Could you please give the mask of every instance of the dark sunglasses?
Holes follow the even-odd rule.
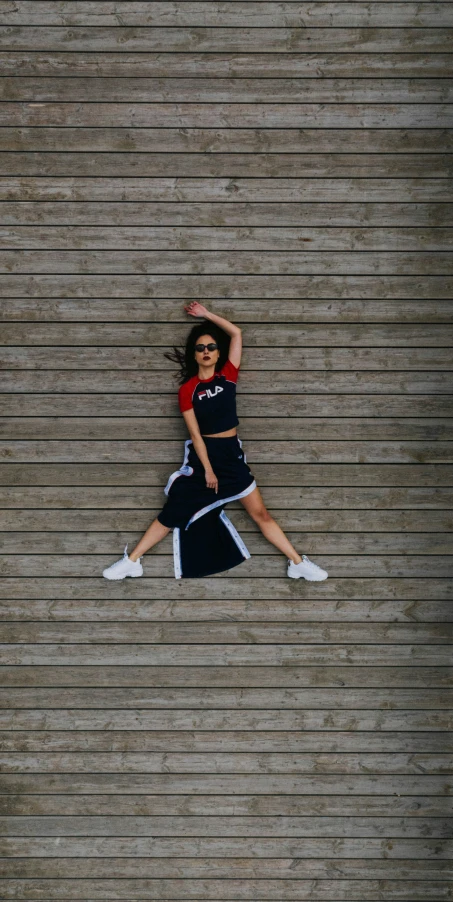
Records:
[[[217,343],[213,342],[212,342],[208,344],[196,344],[194,349],[198,352],[202,352],[206,349],[211,352],[217,349],[218,349],[218,347]]]

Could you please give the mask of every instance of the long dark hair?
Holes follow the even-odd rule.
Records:
[[[163,352],[165,357],[178,365],[179,369],[178,377],[180,386],[191,377],[198,374],[198,365],[195,359],[195,346],[201,336],[206,334],[211,335],[218,345],[220,355],[215,367],[215,371],[219,371],[225,363],[228,357],[230,338],[224,330],[218,326],[206,320],[192,328],[187,338],[184,349],[173,346],[172,352]]]

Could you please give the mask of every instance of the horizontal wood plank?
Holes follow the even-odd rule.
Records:
[[[126,878],[119,880],[111,876],[105,879],[86,878],[82,885],[78,879],[78,895],[74,896],[77,890],[72,879],[12,879],[5,881],[5,899],[36,900],[37,893],[43,893],[48,900],[67,898],[70,892],[74,899],[87,899],[87,892],[92,899],[124,900],[157,899],[163,894],[168,898],[187,900],[194,898],[209,900],[226,897],[228,893],[239,892],[243,885],[242,878],[230,879],[220,879],[162,878],[157,880],[142,878]],[[319,880],[290,878],[283,882],[279,879],[263,879],[251,878],[247,882],[247,889],[250,894],[261,895],[266,891],[269,899],[276,900],[327,900],[350,899],[355,897],[370,902],[389,885],[387,880],[356,880],[340,879]],[[450,889],[447,881],[431,881],[410,880],[398,882],[399,896],[415,902],[442,902],[450,899]]]
[[[0,153],[0,173],[5,177],[22,176],[56,178],[70,175],[74,178],[109,176],[113,178],[128,178],[128,174],[132,169],[136,178],[165,178],[169,176],[209,178],[221,178],[233,174],[243,178],[252,177],[257,172],[261,178],[274,177],[298,178],[303,171],[305,178],[348,177],[383,177],[391,169],[393,177],[447,179],[451,173],[451,157],[443,154],[410,154],[406,155],[364,154],[311,155],[293,154],[180,154],[176,156],[168,154],[144,154],[139,157],[135,154],[84,153],[66,154],[44,152],[24,153]]]
[[[425,53],[422,49],[408,52],[395,50],[356,52],[351,44],[347,50],[307,52],[283,52],[262,53],[259,48],[250,52],[245,47],[239,52],[224,53],[220,50],[207,53],[199,52],[196,47],[187,52],[167,53],[154,52],[152,47],[145,52],[130,51],[124,46],[92,54],[72,49],[69,54],[63,50],[34,49],[32,53],[25,50],[11,50],[6,47],[2,50],[2,65],[4,74],[16,76],[19,71],[24,76],[67,76],[117,77],[119,64],[122,77],[180,77],[201,76],[214,78],[225,77],[248,78],[279,77],[292,78],[319,77],[319,73],[332,77],[443,77],[451,73],[452,67],[451,53],[444,47],[444,52]],[[389,3],[385,11],[387,23],[397,4]],[[346,3],[337,4],[335,14],[337,19]],[[311,6],[314,11],[322,6],[319,2]],[[366,133],[366,128],[362,126],[358,135]],[[404,0],[405,6],[409,9],[408,0]],[[247,1],[246,8],[251,8],[251,3]],[[434,5],[431,1],[428,6],[433,9]],[[285,8],[290,11],[291,7],[288,3]],[[366,5],[368,12],[374,8]],[[360,32],[356,39],[360,43]],[[265,4],[260,3],[261,11]]]
[[[325,228],[309,227],[217,227],[209,226],[172,226],[108,227],[40,226],[39,231],[28,226],[3,226],[0,232],[0,248],[5,249],[59,249],[66,250],[83,249],[122,250],[133,249],[192,250],[254,250],[265,251],[302,250],[327,251],[334,250],[356,251],[449,250],[453,239],[453,229],[436,226],[432,228],[394,228],[389,223],[387,227],[350,228],[346,227]],[[431,162],[425,156],[420,164],[425,173]],[[370,160],[367,156],[365,165],[369,168]],[[256,155],[253,155],[253,165],[256,166]],[[353,166],[357,168],[357,161],[351,161]],[[308,161],[303,165],[309,167]],[[277,159],[276,165],[281,168]]]
[[[147,104],[152,97],[152,103],[205,104],[281,104],[335,103],[340,104],[368,103],[425,104],[453,103],[453,86],[447,78],[365,78],[277,78],[222,78],[187,77],[135,78],[81,77],[61,78],[56,73],[53,78],[29,77],[18,75],[14,77],[0,77],[0,99],[9,103],[23,102],[46,103],[90,103],[96,98],[96,104],[108,103]],[[20,151],[17,158],[20,164],[21,156]]]
[[[301,865],[298,859],[276,859],[266,860],[242,857],[231,858],[224,861],[214,858],[134,858],[117,858],[115,864],[115,875],[117,880],[129,878],[174,878],[235,879],[274,878],[287,880],[294,877],[294,868]],[[329,879],[334,868],[339,879],[440,880],[450,880],[453,869],[448,862],[420,861],[370,861],[366,859],[329,859],[324,861],[305,858],[301,869],[306,879]],[[10,859],[4,862],[4,878],[20,877],[35,878],[47,877],[51,879],[65,878],[78,879],[80,872],[80,860],[60,857],[56,858],[34,858],[17,861]],[[84,860],[84,873],[86,878],[112,878],[111,861],[91,858]]]
[[[414,574],[392,577],[386,574],[377,577],[368,573],[360,577],[349,574],[332,579],[315,586],[304,587],[303,597],[299,584],[277,576],[266,580],[266,595],[262,592],[263,587],[256,578],[239,578],[239,571],[229,577],[227,581],[213,577],[207,577],[196,594],[201,596],[228,601],[232,599],[245,600],[267,597],[272,600],[298,600],[302,597],[320,600],[406,599],[417,600],[421,598],[443,600],[451,599],[452,580],[439,574],[428,577],[426,573],[418,577]],[[0,599],[80,599],[93,598],[106,601],[122,600],[125,595],[124,587],[115,582],[111,585],[91,574],[77,581],[67,576],[44,576],[38,581],[25,575],[0,580]],[[173,577],[169,579],[162,575],[152,580],[152,598],[175,600]],[[138,599],[149,601],[150,585],[145,578],[132,585],[127,584],[128,602]],[[194,583],[181,581],[176,601],[194,599]],[[149,555],[148,562],[152,561],[153,555]]]
[[[254,752],[333,753],[364,754],[368,752],[394,754],[444,754],[453,750],[451,737],[436,731],[391,731],[380,732],[341,730],[320,733],[316,730],[290,731],[245,730],[223,731],[220,738],[213,730],[173,731],[147,729],[117,730],[80,729],[76,731],[56,730],[43,730],[39,728],[31,730],[3,730],[0,734],[2,752],[22,752],[65,751],[98,753],[115,751],[141,753],[160,750],[165,755],[169,748],[183,752],[214,752],[224,750]],[[419,797],[421,808],[407,801],[410,797],[393,796],[393,815],[406,814],[410,817],[423,818],[423,809],[431,804],[429,796]],[[302,814],[306,813],[297,803],[297,794],[275,799],[274,804],[283,806],[278,810]],[[185,813],[181,807],[181,797],[172,794],[165,796],[170,810],[161,809],[163,814],[174,812]],[[326,813],[330,811],[329,804],[335,805],[335,796],[322,799],[316,797]],[[367,814],[378,814],[379,797],[375,795]],[[439,802],[443,797],[431,797],[433,804],[439,804],[439,811],[444,812],[449,800]],[[193,814],[197,812],[197,798],[184,797]],[[221,810],[231,810],[231,801],[225,795],[219,803]],[[244,805],[244,811],[249,810],[246,794],[237,802]],[[132,668],[102,668],[102,669],[126,673]],[[18,801],[18,796],[1,799],[9,805]],[[60,672],[67,673],[68,668],[61,666],[53,680],[54,685]],[[55,676],[55,668],[32,668],[47,672]],[[94,672],[92,668],[82,667],[78,671],[84,674]],[[260,802],[275,810],[268,797]],[[332,808],[331,813],[344,814],[348,812]],[[137,800],[129,796],[130,806],[137,805]],[[194,668],[184,668],[190,678]],[[214,800],[211,813],[218,813]],[[361,671],[366,676],[369,669],[361,667]],[[20,667],[21,671],[29,671],[30,667]],[[362,798],[359,805],[368,804]],[[205,796],[204,805],[210,802]],[[147,668],[153,673],[157,668]],[[403,809],[398,809],[398,804],[403,804]],[[135,808],[130,813],[139,813]]]
[[[386,26],[411,25],[415,27],[430,27],[453,24],[448,4],[440,2],[428,2],[414,3],[408,1],[370,5],[364,2],[351,2],[341,3],[331,0],[316,4],[307,0],[296,5],[290,2],[237,2],[231,7],[219,2],[192,2],[188,5],[180,0],[169,5],[164,2],[154,2],[152,9],[142,0],[135,2],[124,2],[103,1],[101,8],[97,2],[76,3],[47,0],[40,3],[39,12],[33,2],[26,0],[18,7],[13,3],[6,3],[0,19],[1,24],[17,25],[61,26],[62,22],[68,26],[94,27],[99,26],[120,28],[138,26],[142,28],[147,26],[160,27],[165,26],[218,27],[302,27],[324,24],[327,18],[334,17],[337,26]]]
[[[451,253],[442,250],[419,253],[408,251],[324,251],[279,251],[267,252],[264,258],[260,252],[246,251],[173,251],[73,250],[47,251],[29,250],[2,250],[0,254],[0,272],[21,273],[41,273],[70,274],[88,270],[92,273],[129,274],[139,268],[142,272],[158,274],[175,273],[188,274],[199,273],[229,275],[253,272],[272,275],[297,274],[346,274],[350,272],[366,275],[374,272],[385,275],[402,275],[414,273],[421,276],[453,274],[453,264]]]
[[[73,276],[66,274],[52,275],[36,274],[27,278],[18,274],[10,275],[5,274],[2,280],[9,297],[21,297],[25,295],[36,297],[51,295],[58,298],[63,294],[76,298],[86,298],[103,296],[121,298],[147,294],[151,297],[193,297],[193,293],[203,298],[208,294],[227,292],[233,296],[245,297],[250,296],[268,298],[273,289],[278,300],[282,297],[299,297],[302,290],[312,297],[329,298],[333,295],[348,298],[381,298],[385,294],[396,299],[416,296],[422,299],[446,299],[453,288],[453,280],[447,276],[412,277],[407,275],[393,276],[388,275],[364,276],[309,276],[299,277],[282,275],[278,277],[246,276],[236,275],[234,281],[229,277],[215,276],[169,276],[164,274],[143,276],[114,274],[108,279],[103,274]],[[178,312],[182,312],[179,305]]]
[[[184,667],[159,665],[121,667],[117,666],[63,666],[58,667],[2,665],[2,686],[11,688],[82,687],[146,687],[165,687],[254,688],[345,687],[378,688],[384,685],[395,688],[453,688],[453,675],[450,668],[439,666],[412,666],[358,667],[347,664],[323,667],[314,665],[286,666],[228,666]],[[222,750],[253,751],[282,751],[313,750],[311,734],[277,737],[272,733],[260,732],[255,734],[238,734],[235,746],[235,736],[222,733]],[[1,735],[2,749],[13,751],[66,749],[65,735],[61,733],[48,733],[44,730],[29,734]],[[88,733],[78,735],[78,750],[88,750],[93,742],[93,750],[125,750],[128,740],[132,750],[146,751],[148,738],[140,734],[118,734]],[[408,751],[406,734],[361,736],[362,751]],[[181,738],[174,737],[174,750],[198,751],[203,749],[202,742],[206,741],[205,751],[217,749],[215,734],[201,736],[189,733]],[[423,737],[413,734],[414,750],[418,752],[435,750],[428,733]],[[337,751],[353,750],[348,732],[337,736]],[[171,738],[162,733],[153,739],[157,749],[166,749],[165,742]],[[453,737],[445,737],[445,752],[453,750]],[[55,603],[56,619],[61,615],[61,603],[56,599]],[[133,607],[137,611],[137,604],[128,600],[126,611]],[[100,614],[107,609],[98,602]],[[19,618],[23,607],[18,604]]]
[[[202,815],[112,816],[82,816],[0,817],[0,831],[14,837],[22,836],[29,846],[53,838],[52,848],[57,836],[62,843],[75,839],[75,847],[86,848],[87,837],[93,838],[94,848],[102,848],[102,843],[107,842],[107,848],[120,849],[124,841],[126,849],[134,844],[136,849],[165,850],[169,857],[181,848],[200,849],[200,843],[207,848],[221,850],[226,846],[226,853],[243,854],[245,848],[253,848],[256,841],[258,849],[271,850],[292,848],[302,840],[328,839],[335,848],[334,840],[345,842],[351,847],[360,851],[362,838],[375,841],[374,848],[388,846],[389,838],[403,841],[396,846],[405,848],[414,840],[423,842],[422,848],[433,847],[435,841],[444,840],[451,841],[450,819],[446,817],[428,818],[426,822],[417,818],[366,816],[312,816],[279,817],[275,822],[265,815],[218,814],[218,808],[208,817]]]
[[[126,131],[113,125],[108,127],[3,127],[0,134],[0,150],[22,154],[51,152],[72,153],[75,161],[78,154],[90,152],[128,155],[130,164],[132,154],[198,153],[209,154],[280,154],[281,162],[286,154],[313,154],[318,153],[420,155],[449,154],[453,146],[453,132],[450,128],[433,132],[418,128],[376,130],[367,128],[347,129],[246,128],[234,129],[187,128],[183,130],[171,127],[162,129],[134,127]],[[308,70],[300,72],[299,76],[310,76],[309,68],[320,64],[313,55],[296,55],[292,58],[254,54],[248,61],[262,80],[267,72],[280,76],[289,74],[280,67],[305,66]],[[212,77],[213,56],[183,56],[166,56],[165,67],[179,66],[186,79],[191,65],[194,74]],[[442,76],[446,75],[446,68],[453,65],[450,55],[421,56],[410,54],[399,57],[400,65],[426,67],[425,75],[433,75],[432,68],[439,56]],[[10,66],[22,72],[32,66],[35,57],[2,52],[3,72]],[[368,79],[373,75],[372,65],[391,66],[392,56],[388,53],[373,60],[368,55],[355,57],[355,64],[362,66]],[[98,72],[108,65],[108,54],[98,54],[93,62],[88,54],[82,57],[84,71],[95,65]],[[329,56],[322,61],[323,67],[347,65],[348,55],[344,54],[333,59]],[[153,57],[152,53],[135,57],[142,76]],[[241,56],[220,61],[221,66],[245,65],[248,59]],[[274,203],[272,222],[278,221],[285,209],[285,204]],[[78,55],[71,53],[66,61],[72,76],[78,64]],[[9,203],[5,208],[18,220],[24,212]],[[62,54],[52,69],[52,74],[64,68],[66,55]],[[118,204],[117,216],[127,216],[127,204]],[[155,55],[155,67],[162,66],[162,55]],[[96,223],[96,206],[93,210],[89,223]],[[56,217],[60,216],[57,203],[52,206]],[[128,61],[122,58],[121,67],[123,73]],[[238,73],[234,73],[235,81],[240,83]],[[398,208],[399,203],[396,197],[392,203]],[[42,57],[38,55],[40,66],[44,65]],[[323,206],[330,209],[328,201]],[[262,69],[258,71],[260,59]],[[291,72],[291,78],[298,72]]]
[[[326,835],[324,831],[311,839],[302,828],[298,834],[283,835],[280,827],[278,836],[266,836],[263,827],[253,836],[243,829],[238,839],[226,834],[221,839],[222,856],[226,859],[248,856],[262,860],[282,857],[300,860],[327,858],[344,859],[361,855],[371,864],[382,859],[387,863],[404,858],[429,860],[438,857],[445,861],[453,847],[453,842],[446,836],[447,819],[436,818],[437,838],[432,838],[432,823],[425,838],[415,829],[417,825],[411,821],[409,837],[402,829],[402,821],[384,816],[383,831],[393,832],[390,841],[380,834],[378,817],[360,815],[362,828],[366,826],[366,835],[346,837],[338,835],[338,822],[333,814],[329,819],[329,826],[336,831],[334,837]],[[144,821],[136,817],[130,822],[135,829],[133,834],[116,836],[109,834],[96,835],[89,818],[85,818],[88,835],[84,837],[79,826],[80,820],[72,821],[72,831],[59,836],[57,845],[55,831],[58,821],[46,819],[40,820],[38,829],[45,827],[53,831],[48,835],[31,834],[31,818],[27,823],[28,831],[25,837],[10,836],[1,840],[6,856],[23,857],[27,855],[49,858],[68,855],[77,858],[101,857],[116,858],[126,855],[130,858],[174,858],[177,854],[189,857],[211,856],[217,859],[220,846],[218,837],[206,834],[206,824],[202,835],[191,837],[187,829],[175,839],[157,831],[144,833]],[[214,812],[206,799],[182,797],[182,802],[197,814],[206,811],[211,815],[232,808],[225,797],[210,798],[217,807]],[[159,813],[160,803],[167,804],[170,812],[180,813],[181,796],[153,797]],[[289,804],[288,799],[282,799],[283,808],[275,807],[268,800],[266,810],[281,814]],[[333,796],[330,805],[341,804],[348,806],[348,796],[337,799]],[[263,811],[264,799],[253,799],[257,811]],[[249,801],[234,800],[235,810]],[[400,809],[403,799],[395,799],[394,804]],[[9,827],[16,823],[12,819],[2,822]],[[310,805],[309,797],[305,796],[301,803]],[[371,805],[378,800],[370,798],[365,804]],[[316,826],[321,827],[321,818],[317,817]],[[299,805],[297,798],[293,797],[293,806]],[[56,803],[56,796],[46,801]],[[39,804],[35,796],[33,805]],[[202,811],[200,807],[203,802],[205,807]]]
[[[166,792],[170,788],[179,793],[200,792],[207,794],[213,793],[243,794],[247,784],[250,792],[258,795],[270,792],[286,794],[297,792],[301,796],[307,794],[375,794],[396,792],[396,786],[400,786],[402,795],[420,794],[423,786],[427,794],[445,796],[449,788],[448,778],[438,775],[375,775],[319,774],[312,776],[298,772],[294,774],[275,774],[270,771],[264,774],[246,773],[222,773],[202,772],[174,773],[170,767],[167,773],[132,774],[125,772],[120,775],[109,773],[78,774],[76,770],[70,774],[60,773],[51,774],[37,773],[3,774],[2,779],[2,791],[14,794],[19,790],[29,792],[35,787],[38,793],[70,791],[74,794],[96,792],[114,795],[116,791],[123,792],[126,787],[130,794],[140,794],[144,792]]]
[[[385,26],[361,27],[304,26],[296,29],[289,27],[251,27],[242,22],[240,27],[229,26],[214,28],[202,25],[184,27],[180,25],[130,28],[117,24],[114,28],[96,25],[71,27],[60,23],[49,28],[31,24],[0,27],[0,47],[12,51],[57,51],[107,52],[176,53],[184,52],[213,53],[293,53],[360,52],[422,52],[429,53],[450,52],[453,27],[387,27],[390,7],[387,2],[382,7],[381,14],[385,19]],[[424,4],[429,10],[432,4]],[[370,8],[364,3],[363,8]]]
[[[278,709],[319,707],[340,710],[373,708],[449,710],[453,701],[453,689],[352,688],[296,689],[211,689],[207,687],[188,689],[180,686],[176,689],[90,688],[9,688],[0,690],[1,709],[107,708],[128,710],[133,709],[209,708],[226,709],[233,707],[252,709],[274,708]],[[259,772],[264,764],[254,755],[231,754],[175,755],[169,752],[164,763],[159,755],[126,755],[123,763],[121,755],[111,753],[97,757],[81,754],[71,763],[72,750],[61,756],[3,755],[2,766],[5,772],[47,770],[92,773],[94,760],[98,762],[95,771],[122,772],[122,765],[127,772],[199,771],[205,773],[213,771]],[[450,754],[436,756],[380,755],[364,754],[364,758],[327,755],[269,756],[264,763],[268,773],[359,773],[448,774],[453,762]]]
[[[357,666],[393,666],[397,658],[401,666],[451,666],[451,651],[447,645],[374,644],[360,645],[309,644],[287,645],[282,649],[277,645],[204,645],[150,645],[139,644],[130,646],[101,644],[62,645],[44,644],[29,645],[19,643],[3,647],[3,664],[19,666],[57,666],[70,664],[74,666],[115,665],[119,666],[161,664],[171,666],[171,661],[179,666],[246,665],[264,666],[331,665],[348,662]],[[374,712],[370,720],[362,712],[352,720],[355,730],[377,730],[377,722],[382,730],[451,730],[450,717],[430,712],[404,715],[385,712]],[[304,729],[327,729],[344,730],[351,729],[351,717],[335,717],[329,713],[312,712],[312,717],[293,720],[291,716],[279,719],[274,711],[269,721],[264,717],[256,722],[253,729],[299,729],[303,721]],[[43,728],[42,714],[27,712],[26,716],[7,716],[0,728],[29,729]],[[189,728],[196,723],[188,720],[169,717],[140,719],[140,729],[156,729],[159,722],[161,729]],[[98,711],[98,716],[80,720],[77,729],[107,729],[106,721]],[[128,720],[108,721],[108,729],[138,729],[139,723],[133,716]],[[51,729],[69,729],[69,725],[77,721],[49,717],[46,713],[45,722]],[[235,712],[231,712],[230,729],[252,729],[245,715],[234,720]],[[196,719],[197,729],[220,729],[217,725],[220,721],[208,717]]]
[[[367,644],[449,644],[453,637],[453,624],[423,623],[344,623],[330,622],[321,624],[293,621],[289,624],[272,620],[248,625],[246,631],[240,623],[200,622],[193,623],[105,622],[90,623],[68,622],[26,622],[18,623],[4,622],[2,629],[4,643],[17,644],[103,644],[116,646],[137,644],[162,646],[162,653],[167,645],[228,645],[232,644],[281,645],[286,652],[286,647],[300,644],[334,644],[349,643],[354,645]]]

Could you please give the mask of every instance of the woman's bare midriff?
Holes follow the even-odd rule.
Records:
[[[224,432],[219,433],[215,434],[207,434],[204,436],[202,433],[202,437],[223,437],[233,436],[237,434],[237,431],[235,427],[231,429]]]

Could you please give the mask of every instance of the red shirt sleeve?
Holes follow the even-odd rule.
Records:
[[[237,383],[239,371],[239,367],[237,367],[228,359],[222,368],[220,372],[225,376],[227,380]]]
[[[181,413],[192,408],[193,408],[192,398],[193,394],[193,388],[192,380],[189,381],[180,386],[178,393],[178,399],[180,411]]]

